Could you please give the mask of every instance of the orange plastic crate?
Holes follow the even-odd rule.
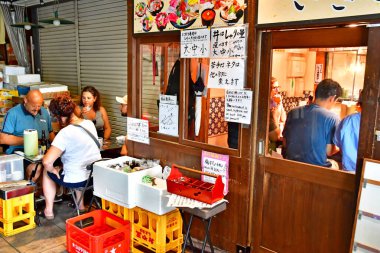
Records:
[[[183,242],[182,227],[183,224],[181,215],[178,209],[163,215],[158,215],[150,212],[136,206],[131,212],[132,234],[133,241],[132,252],[146,252],[146,249],[159,253],[164,253],[170,251],[181,252],[181,246]]]
[[[131,233],[130,222],[117,217],[103,210],[97,210],[92,212],[69,219],[66,222],[67,251],[71,253],[75,252],[82,253],[107,253],[105,252],[114,253],[129,252],[130,246],[130,235]]]

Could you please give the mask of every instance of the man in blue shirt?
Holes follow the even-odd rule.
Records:
[[[358,146],[360,125],[361,115],[361,93],[360,95],[356,110],[359,112],[349,115],[342,120],[336,130],[334,138],[334,143],[339,147],[342,154],[342,160],[343,170],[353,172],[355,173],[356,169],[357,154]]]
[[[339,119],[337,115],[330,111],[333,107],[337,99],[342,93],[342,88],[338,83],[330,79],[325,79],[319,83],[316,89],[314,103],[304,106],[295,108],[288,113],[283,134],[283,156],[287,159],[303,162],[326,167],[332,167],[332,163],[326,157],[335,154],[338,150],[333,142],[335,130],[339,123]]]
[[[38,138],[41,139],[42,135],[42,130],[44,130],[46,134],[49,134],[49,140],[52,141],[54,137],[54,133],[52,131],[51,119],[49,114],[47,110],[42,106],[44,101],[41,92],[38,90],[30,90],[24,99],[24,104],[20,104],[14,107],[8,111],[4,119],[2,130],[5,134],[23,137],[23,133],[25,129],[36,129],[38,132]],[[15,142],[11,142],[7,143],[4,139],[4,144],[10,145],[6,152],[8,154],[10,154],[17,150],[23,150],[23,139],[19,139],[19,141]],[[27,176],[29,176],[34,168],[34,166],[27,166]],[[33,179],[33,181],[39,177],[41,170],[40,165]]]

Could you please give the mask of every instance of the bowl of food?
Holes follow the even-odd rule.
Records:
[[[215,10],[211,9],[204,9],[201,14],[202,24],[203,26],[207,26],[208,27],[213,25],[215,17]]]
[[[157,27],[158,30],[162,31],[166,28],[167,24],[169,21],[167,13],[163,12],[159,12],[161,13],[158,13],[155,19]]]
[[[182,29],[190,27],[196,20],[199,14],[199,6],[198,1],[190,0],[171,0],[169,4],[170,4],[169,8],[167,10],[168,17],[170,22],[174,27],[178,29]]]
[[[144,2],[140,2],[136,4],[135,10],[135,14],[139,17],[141,17],[145,15],[146,11],[146,3]]]
[[[145,32],[149,32],[152,28],[153,24],[153,20],[154,21],[152,16],[148,15],[144,15],[141,20],[142,28]]]
[[[164,2],[160,0],[150,0],[148,1],[148,5],[147,7],[149,11],[152,14],[150,15],[156,16],[162,9],[164,5]]]
[[[222,2],[223,3],[220,7],[220,19],[229,25],[233,25],[237,23],[244,14],[244,9],[246,8],[246,4],[240,4],[235,0],[229,0]]]

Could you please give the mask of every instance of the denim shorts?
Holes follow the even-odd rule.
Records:
[[[62,168],[59,172],[60,178],[57,177],[56,174],[49,172],[47,172],[47,175],[56,183],[64,187],[69,188],[75,188],[84,187],[86,184],[87,180],[80,182],[74,183],[70,183],[64,182],[64,177],[63,170]]]

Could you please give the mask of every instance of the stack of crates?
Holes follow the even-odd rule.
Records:
[[[35,214],[34,205],[34,193],[30,193],[28,194],[8,199],[0,199],[0,233],[6,236],[10,236],[26,231],[35,227],[36,225],[34,221]]]
[[[96,253],[116,253],[129,252],[130,248],[130,239],[131,231],[130,222],[121,219],[109,213],[102,210],[97,210],[67,220],[66,225],[67,252],[72,253],[76,252],[79,253],[87,252]]]
[[[170,251],[181,252],[183,240],[182,227],[182,218],[178,209],[175,210],[163,215],[158,215],[150,212],[136,206],[131,212],[132,235],[133,241],[132,248],[132,252],[140,252],[145,253],[144,249],[148,249],[157,253],[164,253]]]
[[[183,224],[181,215],[178,209],[172,211],[163,215],[158,215],[138,207],[129,209],[118,205],[102,198],[102,209],[125,220],[129,220],[131,224],[131,246],[132,252],[144,253],[150,251],[158,253],[175,252],[181,252],[183,240],[182,228]]]

